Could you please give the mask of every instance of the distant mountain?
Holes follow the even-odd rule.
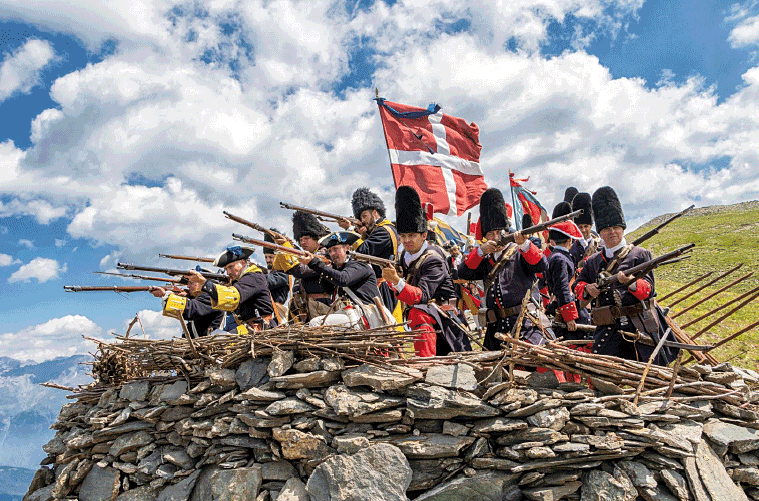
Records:
[[[24,363],[7,357],[0,357],[0,466],[21,467],[35,471],[46,453],[40,448],[54,436],[54,431],[49,429],[58,415],[62,406],[71,400],[66,399],[67,392],[39,385],[43,382],[53,382],[61,385],[74,387],[92,382],[87,374],[91,368],[80,364],[91,360],[89,356],[76,355],[35,364],[22,365]],[[0,495],[12,493],[0,487]]]
[[[0,466],[0,501],[20,501],[26,493],[29,486],[35,473],[35,470],[19,468]]]

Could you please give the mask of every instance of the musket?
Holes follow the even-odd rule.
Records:
[[[576,324],[576,331],[583,332],[589,332],[591,333],[596,331],[596,325],[580,324]],[[552,323],[552,327],[558,327],[563,329],[567,329],[567,324],[559,321],[555,321]]]
[[[694,208],[695,204],[675,214],[654,228],[637,238],[632,242],[632,245],[637,246],[659,233],[661,229],[676,219],[683,216],[687,212]]]
[[[185,278],[177,279],[158,277],[142,275],[134,274],[124,274],[109,272],[104,272],[96,271],[92,273],[106,275],[117,276],[142,280],[157,281],[179,285],[184,285],[188,283],[188,280]]]
[[[294,246],[299,247],[294,241],[285,235],[279,233],[273,230],[264,227],[256,223],[242,218],[238,216],[232,214],[227,211],[223,211],[223,214],[229,219],[236,222],[247,226],[253,229],[268,235],[275,240],[283,239],[289,242]]]
[[[521,235],[530,235],[544,231],[554,224],[557,224],[576,217],[582,214],[584,210],[580,209],[570,213],[530,227],[520,230]],[[514,242],[514,233],[502,233],[497,242],[497,246],[503,246]]]
[[[233,233],[232,238],[239,241],[250,244],[255,245],[272,250],[289,254],[299,257],[304,257],[308,254],[305,251],[269,242],[252,238],[238,234]]]
[[[400,265],[395,261],[390,259],[386,259],[366,254],[359,253],[354,251],[348,251],[347,256],[355,260],[365,262],[371,265],[377,266],[381,268],[391,267],[397,269]]]
[[[159,287],[155,286],[64,286],[64,290],[68,292],[100,291],[122,292],[126,293],[146,291],[151,292]]]
[[[322,218],[331,219],[337,221],[345,220],[349,221],[352,226],[360,226],[362,225],[361,221],[353,217],[347,216],[343,216],[336,214],[318,210],[307,208],[286,203],[280,201],[280,206],[286,209],[308,213]]]
[[[633,277],[632,280],[635,280],[648,273],[659,266],[673,264],[689,257],[683,255],[691,250],[696,244],[691,243],[628,269],[624,271],[625,275]],[[602,275],[595,284],[599,290],[613,286],[616,283],[618,283],[618,276],[616,273],[611,275]]]
[[[190,271],[188,270],[163,268],[142,266],[131,264],[117,263],[117,268],[126,270],[143,271],[162,273],[172,276],[190,276]],[[204,278],[227,282],[230,278],[226,275],[202,271],[199,272]]]
[[[216,260],[214,258],[200,257],[180,255],[164,254],[158,254],[158,256],[164,258],[182,260],[186,260],[198,262],[212,263]]]

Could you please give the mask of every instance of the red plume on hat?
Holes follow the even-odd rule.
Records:
[[[576,224],[572,220],[568,220],[553,225],[549,227],[549,231],[555,231],[567,236],[568,238],[577,239],[582,239],[583,236]]]

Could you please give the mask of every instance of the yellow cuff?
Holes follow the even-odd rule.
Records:
[[[299,264],[299,262],[293,255],[289,254],[281,253],[276,253],[274,259],[272,266],[274,270],[286,272],[295,266]]]
[[[240,293],[235,287],[219,285],[220,284],[214,284],[217,300],[212,300],[212,308],[219,310],[229,312],[236,310],[240,302]]]
[[[236,328],[236,333],[239,335],[246,335],[250,332],[245,324],[241,324],[243,325],[238,325]]]
[[[164,304],[163,311],[163,315],[168,317],[175,318],[181,318],[182,315],[186,307],[187,298],[174,294],[170,294],[166,300]]]

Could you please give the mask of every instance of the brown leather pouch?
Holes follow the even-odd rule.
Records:
[[[592,308],[591,313],[592,324],[596,326],[601,326],[613,324],[615,321],[615,317],[612,311],[612,307],[608,306],[604,307]]]

